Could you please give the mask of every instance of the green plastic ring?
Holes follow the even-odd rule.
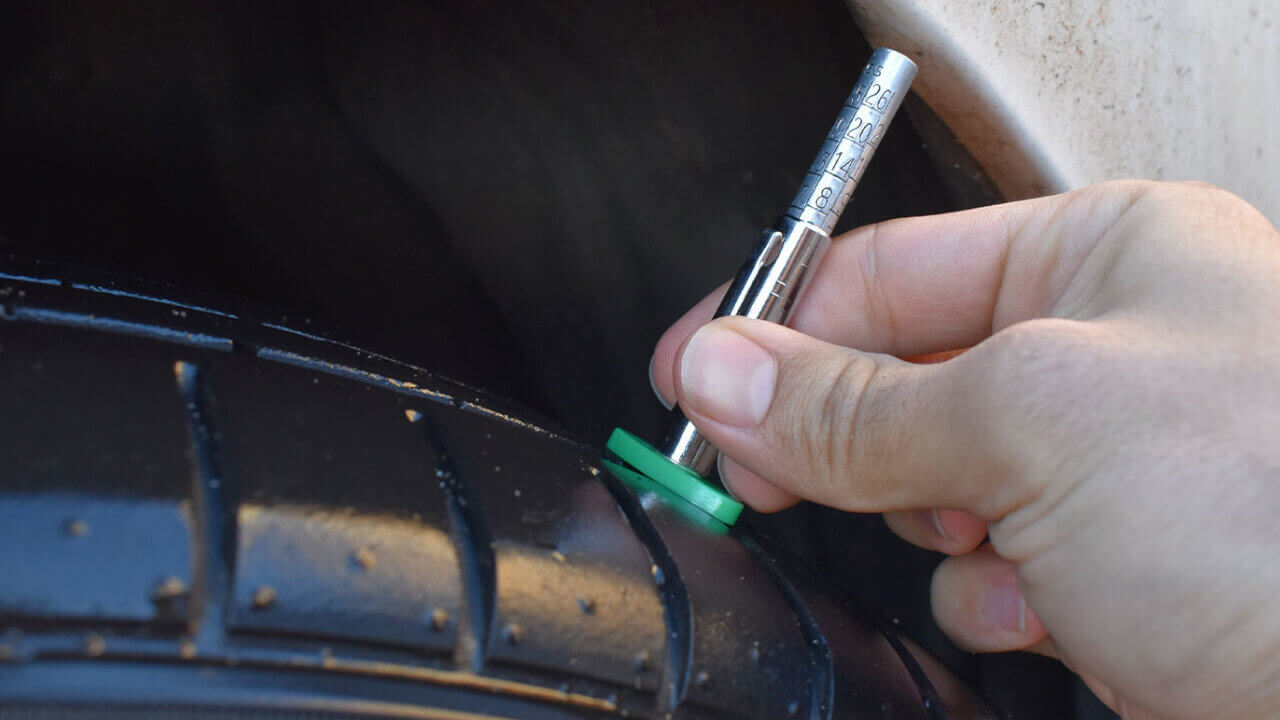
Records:
[[[637,470],[704,512],[727,525],[734,525],[743,510],[743,505],[720,490],[713,487],[693,472],[672,462],[647,442],[620,428],[615,428],[606,445],[608,449]]]
[[[602,458],[601,462],[605,469],[639,496],[645,507],[649,507],[647,501],[649,497],[656,498],[687,522],[707,533],[715,535],[726,535],[730,528],[724,523],[714,518],[648,477],[622,464]]]

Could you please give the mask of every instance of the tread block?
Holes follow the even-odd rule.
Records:
[[[568,443],[551,444],[545,434],[494,422],[481,414],[449,408],[427,408],[456,465],[457,478],[471,502],[477,502],[493,536],[497,599],[487,651],[488,660],[574,673],[647,691],[657,688],[662,663],[665,631],[663,612],[647,554],[610,495],[594,475],[593,458]]]
[[[189,514],[178,502],[116,498],[70,493],[0,495],[0,617],[81,620],[97,623],[130,622],[179,626],[185,622],[188,590],[192,585],[191,527]]]
[[[173,367],[176,357],[202,358],[208,352],[189,348],[180,349],[148,339],[22,322],[0,321],[0,452],[0,493],[61,491],[178,500],[190,498],[192,487],[185,416],[174,383]]]
[[[214,415],[223,474],[238,483],[241,496],[231,630],[344,638],[452,652],[463,598],[455,549],[449,537],[445,495],[434,475],[431,453],[405,414],[421,402],[355,381],[296,367],[231,357],[209,370],[215,397]]]
[[[242,505],[239,511],[239,556],[231,622],[233,630],[254,630],[432,648],[447,652],[453,648],[460,602],[457,586],[446,581],[457,574],[455,550],[446,532],[414,520],[367,514],[344,513],[306,507]]]
[[[192,576],[191,470],[182,404],[173,383],[173,347],[147,339],[9,321],[0,322],[0,579],[0,614],[113,622],[176,623],[182,621]],[[186,347],[182,352],[198,358],[203,352]]]

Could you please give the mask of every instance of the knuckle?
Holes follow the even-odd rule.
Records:
[[[1044,408],[1060,407],[1064,395],[1076,392],[1088,385],[1088,380],[1081,381],[1080,375],[1090,373],[1096,364],[1098,352],[1098,339],[1090,325],[1080,321],[1057,318],[1043,318],[1018,323],[1002,330],[984,342],[985,352],[975,355],[975,359],[988,364],[982,375],[987,381],[978,384],[976,391],[999,401],[1002,407],[996,417],[1013,415],[1015,422],[1026,422],[1028,413],[1037,413]]]
[[[1201,201],[1212,214],[1222,223],[1229,222],[1238,223],[1241,228],[1259,231],[1266,235],[1275,237],[1275,228],[1263,214],[1245,199],[1225,189],[1207,184],[1200,192]]]
[[[1185,180],[1173,183],[1176,185],[1191,188],[1198,188],[1203,190],[1216,191],[1224,191],[1221,187],[1213,183],[1200,180]]]
[[[1129,178],[1123,178],[1109,180],[1096,184],[1093,188],[1105,194],[1128,196],[1150,192],[1169,183],[1164,183],[1157,181]]]
[[[1128,233],[1115,233],[1116,229],[1138,222],[1148,215],[1161,215],[1171,203],[1160,199],[1159,183],[1136,180],[1115,180],[1093,185],[1062,195],[1056,211],[1041,224],[1032,224],[1024,228],[1036,244],[1042,244],[1045,237],[1065,237],[1069,235],[1080,239],[1085,247],[1095,247],[1109,238],[1113,240]]]
[[[1247,201],[1234,193],[1211,183],[1198,181],[1152,183],[1147,199],[1154,210],[1169,219],[1174,227],[1183,228],[1193,227],[1214,228],[1232,227],[1248,231],[1257,231],[1268,237],[1275,236],[1275,230],[1265,216]],[[1222,232],[1200,232],[1190,236],[1204,243],[1215,243],[1221,239]]]
[[[1239,197],[1215,184],[1198,180],[1176,181],[1163,181],[1136,179],[1114,179],[1095,184],[1077,191],[1080,195],[1115,198],[1122,201],[1140,199],[1155,201],[1174,209],[1181,207],[1190,199],[1212,197],[1225,199],[1229,198],[1244,203]]]
[[[1222,203],[1244,206],[1248,204],[1245,200],[1232,192],[1216,184],[1204,181],[1194,180],[1166,183],[1160,183],[1161,187],[1168,192],[1171,197],[1177,197],[1184,200],[1195,198],[1205,202]]]
[[[1120,179],[1107,181],[1081,189],[1078,197],[1086,201],[1092,210],[1110,218],[1112,226],[1123,218],[1153,206],[1158,206],[1167,210],[1176,209],[1179,203],[1176,197],[1180,192],[1174,183],[1135,179]]]
[[[1103,215],[1110,218],[1108,228],[1112,229],[1118,226],[1126,219],[1144,213],[1154,206],[1165,212],[1177,207],[1177,203],[1168,197],[1168,183],[1142,180],[1115,180],[1102,184],[1102,196],[1111,201],[1103,204]]]
[[[1175,212],[1184,209],[1229,198],[1238,198],[1227,191],[1217,186],[1206,182],[1193,181],[1167,182],[1152,183],[1150,193],[1152,197],[1158,199],[1170,210]]]
[[[1150,181],[1115,181],[1107,184],[1131,198],[1130,209],[1153,209],[1176,218],[1196,214],[1208,210],[1216,211],[1229,210],[1237,213],[1252,208],[1247,202],[1233,193],[1217,185],[1203,181],[1194,180],[1172,182]]]
[[[1117,179],[1103,182],[1083,188],[1070,194],[1072,198],[1098,209],[1109,207],[1114,208],[1114,215],[1124,215],[1141,199],[1155,197],[1159,197],[1171,183],[1137,179]]]

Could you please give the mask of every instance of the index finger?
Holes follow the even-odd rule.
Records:
[[[1151,183],[1121,180],[1058,195],[938,215],[896,219],[856,229],[835,239],[806,296],[799,302],[790,326],[817,339],[857,349],[906,357],[971,347],[1005,326],[1047,314],[1088,253]],[[675,397],[672,367],[681,345],[698,328],[711,319],[728,283],[714,290],[675,323],[658,341],[652,365],[655,387],[667,401]]]

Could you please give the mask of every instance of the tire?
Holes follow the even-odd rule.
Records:
[[[651,718],[991,717],[992,712],[927,655],[869,616],[746,526],[718,535],[680,507],[623,484],[601,469],[599,451],[470,388],[402,363],[238,312],[166,298],[109,280],[34,265],[0,273],[0,717],[152,716],[180,712],[194,717]]]

